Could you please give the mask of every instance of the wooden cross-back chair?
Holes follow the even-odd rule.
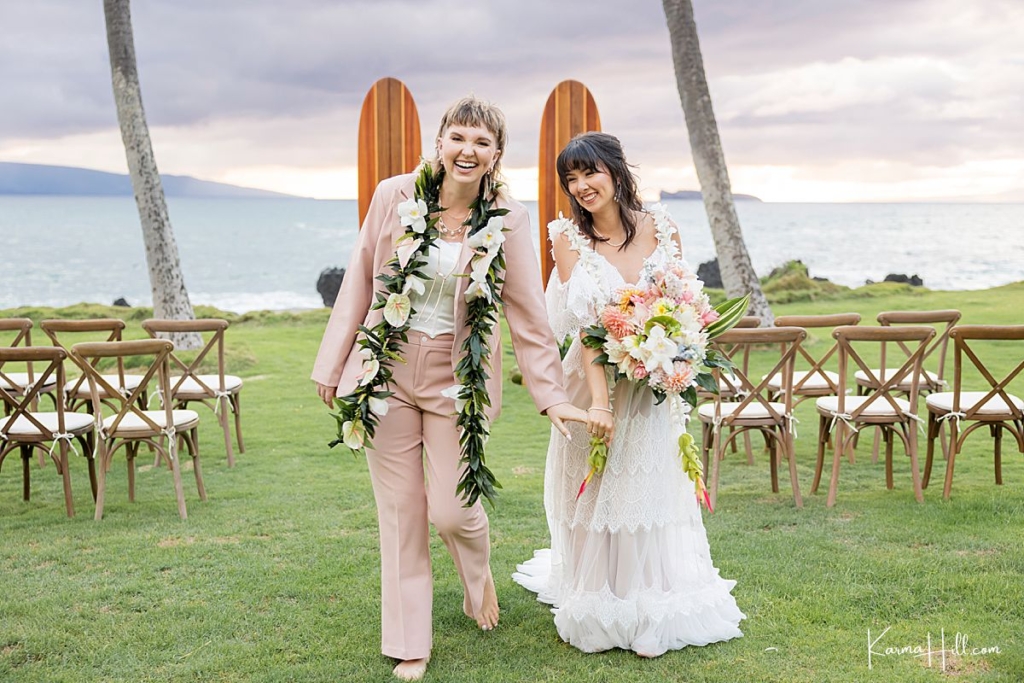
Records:
[[[1024,326],[962,325],[951,330],[950,336],[954,344],[954,374],[952,391],[931,393],[925,401],[928,409],[927,452],[923,484],[927,486],[931,471],[935,440],[943,428],[943,422],[948,423],[950,434],[943,495],[947,500],[950,496],[956,458],[970,433],[987,426],[994,441],[994,472],[996,485],[1002,485],[1002,431],[1007,431],[1014,437],[1018,450],[1024,454],[1024,400],[1008,390],[1012,387],[1020,387],[1021,381],[1016,379],[1024,372]],[[999,358],[1010,358],[1011,369],[1000,378],[991,371],[990,364],[981,359],[982,354],[991,361],[995,355],[991,347],[983,350],[982,344],[999,343]],[[965,375],[968,371],[979,376],[984,389],[965,391]],[[1007,353],[1007,344],[1014,342],[1012,353]]]
[[[98,318],[100,319],[76,320],[50,319],[41,321],[40,326],[49,338],[52,344],[68,351],[74,343],[103,341],[108,342],[120,342],[126,325],[122,320],[114,318]],[[114,404],[108,391],[113,388],[117,395],[124,396],[133,392],[140,384],[141,376],[133,373],[126,373],[123,358],[115,358],[115,371],[102,374],[106,381],[98,390],[101,402],[113,408]],[[66,385],[65,398],[69,409],[73,411],[85,407],[91,410],[91,395],[84,368],[74,354],[70,354],[70,358],[79,368],[81,374]],[[143,391],[139,396],[140,405],[146,407],[147,394]],[[95,370],[99,359],[92,359],[92,366]]]
[[[960,311],[953,309],[943,310],[911,311],[887,311],[879,313],[876,319],[881,326],[922,325],[936,326],[937,334],[925,350],[922,360],[922,373],[919,384],[919,391],[923,394],[943,391],[945,387],[944,375],[949,338],[949,334],[961,317]],[[886,356],[886,345],[882,346],[878,367],[872,368],[878,381],[883,381],[897,368],[889,366],[889,360]],[[862,394],[875,386],[863,370],[857,370],[854,374],[858,394]],[[896,344],[899,354],[897,362],[901,361],[910,355],[911,349],[903,342]],[[881,434],[876,430],[872,452],[872,460],[877,463]],[[898,387],[899,391],[906,393],[910,389],[911,378],[907,377]],[[940,432],[944,454],[946,450],[945,431]]]
[[[7,374],[8,365],[35,364],[39,372],[35,375],[36,379],[19,395],[0,384],[0,400],[4,404],[7,415],[0,418],[0,468],[7,455],[18,448],[23,462],[23,500],[30,501],[30,464],[32,449],[38,450],[41,459],[48,454],[62,477],[66,512],[71,518],[74,514],[69,466],[69,450],[78,451],[72,444],[75,439],[81,445],[81,453],[87,460],[93,495],[97,494],[92,442],[85,437],[93,428],[93,420],[90,416],[65,411],[63,401],[54,401],[54,412],[41,412],[36,409],[40,392],[48,386],[60,391],[64,385],[64,363],[67,353],[62,349],[50,347],[0,348],[0,373]]]
[[[198,445],[199,416],[192,410],[173,410],[170,401],[165,401],[162,410],[147,410],[140,407],[141,399],[151,381],[156,380],[163,395],[169,395],[169,357],[174,345],[169,340],[149,340],[81,343],[72,346],[71,353],[87,376],[96,423],[99,464],[95,519],[101,520],[104,508],[106,473],[117,450],[124,446],[127,460],[129,501],[134,503],[135,483],[135,461],[140,443],[148,444],[168,462],[172,472],[179,514],[184,520],[187,516],[178,456],[181,444],[186,446],[191,456],[199,497],[205,501],[206,495],[201,473]],[[145,358],[145,371],[136,387],[125,397],[96,366],[96,361],[106,359]],[[115,413],[103,418],[103,405],[110,405]]]
[[[888,489],[893,489],[893,449],[895,437],[899,436],[910,459],[912,481],[915,498],[923,503],[917,456],[917,424],[922,421],[917,414],[922,359],[928,343],[937,334],[933,327],[873,327],[841,326],[832,331],[837,344],[839,360],[839,385],[836,395],[816,398],[819,421],[816,468],[811,493],[817,490],[823,469],[825,446],[831,437],[834,451],[827,506],[834,506],[837,494],[841,454],[864,425],[876,426],[882,430],[886,446],[886,483]],[[876,376],[871,364],[864,359],[864,348],[899,343],[910,344],[910,354],[902,365],[894,370],[884,381]],[[863,371],[876,386],[863,395],[847,395],[850,364]],[[905,399],[896,395],[904,393],[900,386],[909,377],[910,385]]]
[[[794,407],[810,398],[835,395],[839,390],[839,374],[825,368],[838,350],[838,343],[834,342],[821,353],[815,354],[813,349],[808,348],[810,344],[802,344],[799,348],[793,375]],[[798,327],[807,329],[833,329],[840,326],[850,326],[859,324],[861,317],[857,312],[843,314],[813,315],[793,315],[776,317],[774,324],[779,327]],[[782,386],[777,378],[772,377],[769,381],[769,388],[777,393]]]
[[[0,367],[0,389],[4,389],[13,396],[21,396],[25,391],[26,387],[33,386],[40,380],[32,362],[26,362],[23,367],[19,364],[16,369],[5,370]],[[31,333],[33,321],[27,318],[2,318],[0,322],[0,332],[13,333],[13,337],[7,344],[10,348],[27,347],[32,346]],[[38,387],[42,390],[36,395],[44,393],[56,401],[53,391],[56,383],[55,377],[51,377]],[[5,403],[4,410],[8,415],[9,406]]]
[[[724,344],[716,338],[714,345],[718,352],[728,358],[740,368],[744,374],[748,374],[751,346],[747,344]],[[724,400],[734,400],[743,393],[737,381],[732,375],[726,373],[720,375],[718,381],[718,395]],[[751,329],[760,327],[760,318],[756,316],[743,316],[733,329]],[[748,464],[755,464],[749,431],[743,434]],[[698,402],[714,400],[716,394],[698,387]],[[737,451],[735,439],[730,441],[733,452]]]
[[[202,319],[190,321],[149,319],[143,322],[142,326],[152,338],[156,338],[160,334],[168,334],[181,332],[212,333],[202,348],[191,362],[185,362],[173,352],[169,356],[173,367],[170,382],[170,395],[175,405],[184,408],[194,402],[200,402],[214,412],[222,428],[229,468],[235,465],[228,413],[234,415],[235,431],[240,454],[245,452],[240,420],[240,392],[244,383],[240,377],[226,374],[224,334],[230,323],[221,319]],[[201,363],[216,349],[217,374],[200,374]]]
[[[739,435],[755,431],[761,432],[769,444],[769,465],[772,491],[778,493],[778,467],[781,457],[788,461],[794,503],[798,508],[803,505],[799,489],[793,444],[794,430],[792,379],[794,362],[801,343],[806,337],[805,329],[793,327],[732,329],[715,338],[716,345],[731,347],[737,352],[758,345],[778,345],[779,357],[773,368],[755,384],[744,369],[737,366],[731,374],[738,392],[733,400],[724,400],[722,396],[715,396],[713,401],[699,406],[697,413],[702,425],[702,450],[705,472],[710,472],[709,491],[713,507],[717,499],[720,464],[726,449]],[[777,401],[769,385],[771,377],[778,377],[782,390]],[[716,367],[712,373],[718,381],[722,371]]]

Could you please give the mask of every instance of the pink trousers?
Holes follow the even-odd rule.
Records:
[[[381,555],[382,611],[382,653],[401,660],[429,657],[432,644],[432,583],[428,521],[434,525],[453,559],[468,598],[466,606],[473,615],[480,611],[489,567],[489,522],[480,502],[467,509],[455,489],[461,476],[459,436],[456,425],[454,400],[442,396],[440,392],[456,383],[451,362],[453,335],[443,335],[434,339],[412,330],[403,351],[406,363],[393,362],[392,397],[388,398],[389,412],[380,420],[367,457],[378,514]]]

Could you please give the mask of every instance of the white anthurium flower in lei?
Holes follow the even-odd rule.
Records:
[[[383,312],[383,316],[388,323],[393,327],[400,327],[404,325],[408,319],[411,312],[411,302],[408,294],[391,293],[386,302]]]
[[[505,241],[505,237],[503,231],[504,224],[501,217],[492,217],[482,229],[470,236],[467,240],[467,245],[475,251],[482,249],[486,250],[490,254],[496,252]]]
[[[428,207],[424,200],[412,198],[397,205],[397,211],[400,217],[401,226],[410,227],[416,234],[422,234],[426,228],[426,222],[428,214]]]
[[[399,262],[400,267],[404,269],[408,264],[413,254],[419,249],[422,244],[422,240],[417,238],[412,240],[400,240],[396,248],[396,252]]]
[[[389,410],[389,405],[385,399],[369,396],[368,401],[369,407],[372,413],[380,417],[386,416]]]
[[[468,400],[458,397],[464,388],[460,383],[449,387],[442,391],[441,395],[447,398],[454,400],[455,404],[455,410],[457,413],[461,413]]]
[[[362,371],[357,378],[359,386],[365,386],[371,383],[378,373],[380,369],[380,364],[378,360],[373,357],[371,349],[366,348],[360,349],[360,354],[363,358],[362,365]]]
[[[670,375],[673,371],[672,361],[679,347],[666,334],[664,328],[656,326],[651,329],[646,340],[640,345],[649,355],[644,361],[645,367],[650,373],[659,368]]]
[[[366,436],[365,429],[361,421],[347,421],[342,425],[343,439],[345,445],[354,450],[359,450],[363,448]]]
[[[477,280],[471,276],[471,283],[467,288],[465,294],[465,301],[471,302],[479,298],[485,298],[489,303],[493,303],[493,299],[490,287],[485,280]]]
[[[484,283],[491,265],[496,257],[496,253],[490,251],[489,253],[473,258],[470,277],[472,281]]]
[[[423,280],[414,275],[410,275],[406,279],[403,289],[402,294],[408,295],[411,292],[421,296],[425,293],[425,284]]]

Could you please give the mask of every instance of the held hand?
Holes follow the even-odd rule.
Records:
[[[571,436],[567,427],[563,422],[570,421],[585,423],[587,420],[585,412],[573,405],[567,402],[563,402],[550,407],[546,411],[547,416],[558,431],[571,441]]]
[[[587,420],[586,422],[588,434],[603,439],[606,443],[610,443],[614,436],[614,416],[610,409],[601,407],[593,406],[586,411]]]
[[[336,393],[336,388],[327,386],[316,382],[317,393],[322,401],[326,404],[328,408],[334,408],[333,400],[334,400]]]

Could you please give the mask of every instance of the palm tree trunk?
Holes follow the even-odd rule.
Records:
[[[144,113],[137,70],[130,10],[130,0],[104,0],[105,21],[115,103],[131,180],[140,217],[152,294],[154,314],[156,318],[192,320],[194,315],[181,270],[178,252]],[[201,348],[202,342],[197,333],[171,336],[179,348]]]
[[[749,292],[751,298],[749,313],[761,317],[761,326],[772,326],[774,316],[761,288],[744,241],[732,194],[727,168],[705,75],[691,0],[662,0],[669,30],[677,84],[688,132],[692,154],[717,254],[724,287],[728,296],[735,297]]]

